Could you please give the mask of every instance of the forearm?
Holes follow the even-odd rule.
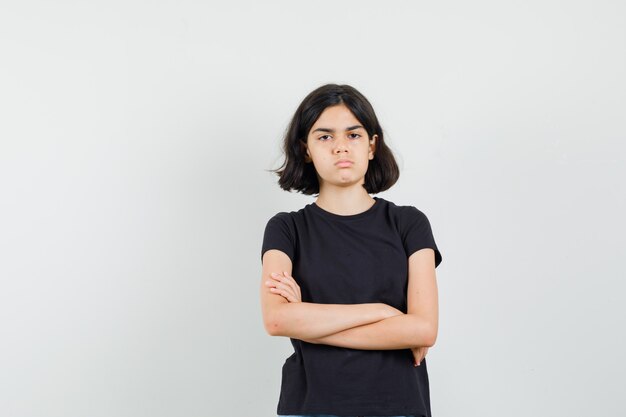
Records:
[[[383,303],[341,304],[323,304],[303,302],[287,303],[278,306],[274,312],[273,323],[274,330],[272,334],[276,336],[285,336],[301,340],[322,338],[355,327],[375,323],[396,314],[402,314],[397,310]]]
[[[434,332],[430,323],[421,317],[413,314],[403,314],[372,323],[340,331],[323,337],[316,338],[300,339],[307,342],[319,344],[325,344],[356,349],[375,350],[386,350],[411,348],[423,346],[432,346]]]

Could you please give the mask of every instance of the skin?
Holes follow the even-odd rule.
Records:
[[[375,200],[371,198],[363,186],[369,162],[374,156],[377,135],[370,137],[359,121],[345,105],[341,104],[326,108],[311,128],[306,139],[306,162],[314,165],[320,185],[320,191],[315,203],[324,210],[341,215],[349,215],[364,212],[374,204]],[[284,270],[270,274],[272,279],[264,282],[269,291],[282,296],[291,303],[301,302],[300,288],[294,278]],[[428,351],[428,347],[416,347],[411,349],[414,359],[414,363],[417,367]],[[334,164],[340,159],[348,159],[354,163],[343,168]]]
[[[279,273],[275,272],[271,274],[272,281],[266,281],[265,284],[268,288],[270,292],[281,295],[291,303],[301,302],[301,295],[300,288],[294,278],[285,271]],[[415,348],[411,348],[414,360],[414,365],[419,366],[422,360],[426,355],[428,351],[428,347],[417,347]]]
[[[340,104],[326,108],[311,128],[306,140],[306,162],[314,165],[320,185],[320,192],[315,204],[328,211],[341,215],[348,215],[365,211],[373,205],[375,201],[362,186],[365,180],[365,175],[370,160],[374,158],[376,134],[371,139],[361,124],[345,105]],[[355,163],[347,167],[340,167],[334,164],[338,159],[349,159]]]

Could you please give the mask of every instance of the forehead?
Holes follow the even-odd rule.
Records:
[[[313,125],[312,128],[319,127],[336,127],[343,128],[360,123],[353,113],[343,104],[330,106],[325,109]]]

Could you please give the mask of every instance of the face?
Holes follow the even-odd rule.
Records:
[[[345,105],[339,104],[325,109],[309,131],[307,138],[306,163],[313,163],[320,183],[320,189],[331,184],[344,187],[356,184],[363,184],[369,161],[374,158],[375,142],[378,136],[369,137],[366,131],[359,121]],[[344,159],[350,162],[343,164],[337,162]]]

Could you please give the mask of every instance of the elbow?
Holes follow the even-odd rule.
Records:
[[[277,314],[268,314],[264,319],[264,327],[267,334],[271,336],[282,336],[283,334],[281,326],[280,321]]]
[[[436,339],[437,338],[429,334],[420,334],[417,339],[419,339],[413,342],[413,347],[425,347],[430,348],[434,346]]]
[[[264,326],[267,334],[271,336],[280,336],[280,329],[279,325],[276,321],[270,320],[269,321],[265,321]]]
[[[424,346],[429,347],[427,348],[433,347],[436,341],[437,336],[436,333],[432,333],[428,334],[424,342]]]
[[[431,347],[435,344],[437,337],[437,326],[431,323],[420,321],[417,331],[414,332],[414,338],[413,345],[416,347]]]
[[[430,347],[434,346],[435,343],[437,338],[437,333],[438,333],[436,325],[429,325],[428,328],[429,328],[426,333],[425,344],[425,346],[430,348]]]

